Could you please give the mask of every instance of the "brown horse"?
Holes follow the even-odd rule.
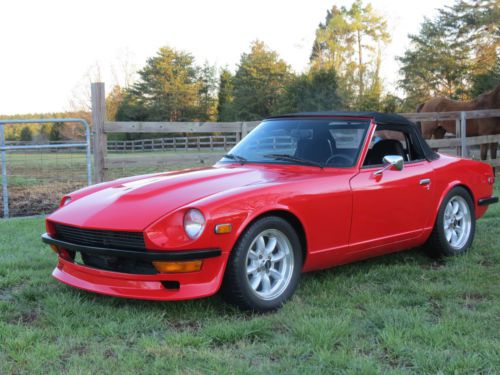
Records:
[[[416,112],[438,112],[461,111],[466,111],[486,109],[495,109],[500,108],[500,84],[496,88],[481,95],[471,101],[466,102],[453,100],[443,97],[434,98],[427,102],[419,105]],[[491,118],[475,119],[467,120],[467,129],[466,136],[471,137],[476,136],[500,134],[500,117],[493,117]],[[445,121],[439,120],[437,121],[423,121],[421,127],[423,135],[425,139],[442,139],[446,132],[455,134],[456,130],[455,121]],[[488,146],[490,146],[491,159],[496,159],[497,154],[498,142],[480,145],[480,154],[482,160],[487,160]]]

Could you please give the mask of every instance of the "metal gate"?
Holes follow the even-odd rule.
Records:
[[[60,119],[22,119],[0,120],[0,157],[2,183],[3,209],[3,218],[9,218],[9,193],[7,167],[7,151],[33,150],[56,149],[85,148],[86,167],[87,181],[88,185],[92,184],[91,148],[90,128],[88,124],[84,119],[74,118],[64,118]],[[82,142],[58,144],[44,144],[12,145],[6,145],[5,132],[5,124],[43,124],[45,123],[80,123],[85,129],[86,142]]]

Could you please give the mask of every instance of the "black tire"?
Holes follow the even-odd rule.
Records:
[[[236,305],[242,309],[263,312],[271,311],[280,308],[293,294],[296,289],[301,273],[303,259],[302,258],[301,244],[297,234],[291,224],[282,218],[274,216],[269,216],[258,220],[250,225],[243,233],[238,240],[232,251],[227,265],[222,287],[222,294],[226,301]],[[268,231],[273,231],[282,234],[287,238],[290,250],[287,257],[293,264],[292,268],[284,279],[289,280],[287,284],[283,283],[283,289],[279,294],[269,299],[265,299],[259,296],[257,290],[253,290],[247,272],[247,267],[254,263],[248,264],[251,262],[259,262],[262,260],[248,260],[251,245],[264,233],[268,233]],[[269,272],[268,266],[259,273]],[[280,245],[276,245],[277,252]],[[284,264],[281,268],[285,269]],[[272,278],[267,280],[276,280]]]
[[[455,187],[446,195],[439,209],[433,230],[428,240],[424,245],[424,248],[429,255],[433,257],[454,256],[465,253],[471,247],[475,233],[475,226],[476,222],[475,213],[475,207],[472,199],[468,191],[462,187]],[[466,203],[470,214],[470,231],[468,237],[462,241],[459,246],[452,246],[450,242],[447,240],[445,230],[445,215],[446,207],[452,199],[461,201]]]

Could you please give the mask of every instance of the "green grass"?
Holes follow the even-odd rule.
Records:
[[[52,251],[41,243],[39,236],[44,229],[43,219],[14,219],[0,222],[0,374],[184,373],[191,374],[203,373],[374,374],[495,374],[500,370],[500,205],[494,205],[478,223],[474,245],[469,254],[440,261],[432,260],[416,249],[303,276],[295,297],[278,312],[264,315],[241,312],[223,303],[218,296],[186,302],[145,302],[119,299],[82,292],[59,283],[49,277],[57,259]]]

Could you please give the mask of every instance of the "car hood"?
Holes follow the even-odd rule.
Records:
[[[87,228],[130,231],[141,231],[155,221],[176,209],[217,193],[245,186],[259,184],[265,184],[279,180],[283,181],[283,173],[287,174],[289,178],[293,178],[293,172],[286,172],[282,169],[255,168],[244,166],[221,166],[209,168],[166,173],[143,176],[135,179],[119,180],[105,184],[103,188],[81,197],[75,193],[76,198],[67,205],[57,210],[48,218],[50,221]]]

